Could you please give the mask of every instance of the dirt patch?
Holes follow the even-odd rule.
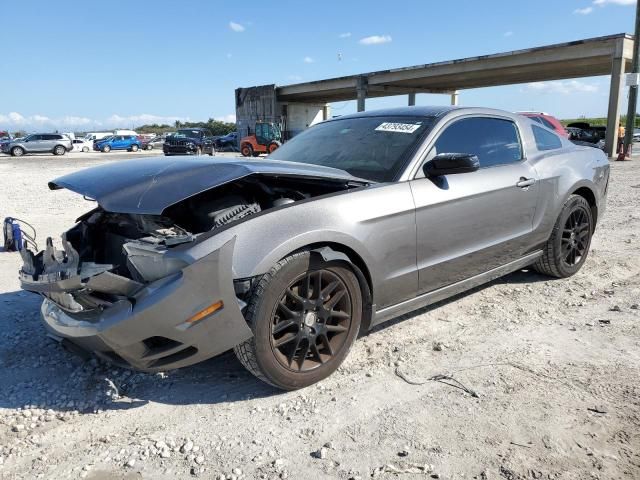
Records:
[[[581,479],[640,478],[640,217],[639,160],[613,164],[607,211],[596,233],[588,260],[580,273],[568,280],[552,280],[529,271],[518,272],[456,298],[392,321],[357,342],[344,366],[328,380],[299,392],[283,393],[266,386],[244,371],[233,355],[227,354],[194,367],[164,374],[133,373],[95,361],[82,361],[48,339],[40,322],[37,296],[19,291],[16,275],[20,262],[17,254],[0,252],[0,478],[186,478],[373,478]],[[49,192],[46,181],[77,169],[117,159],[97,154],[85,157],[0,159],[0,176],[11,179],[0,193],[0,215],[26,218],[37,228],[41,243],[47,235],[56,238],[93,204],[67,191]]]

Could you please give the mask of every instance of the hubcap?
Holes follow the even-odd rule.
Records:
[[[304,274],[293,281],[284,291],[273,312],[271,326],[271,346],[279,363],[289,370],[300,372],[312,370],[329,361],[342,350],[347,340],[351,324],[352,312],[351,298],[344,282],[337,274],[329,270],[316,270]]]
[[[591,230],[589,218],[587,212],[582,208],[578,208],[570,214],[565,223],[563,230],[561,242],[561,257],[563,262],[569,266],[574,266],[580,263],[587,252]]]

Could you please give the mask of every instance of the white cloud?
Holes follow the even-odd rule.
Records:
[[[215,120],[230,123],[235,123],[236,121],[236,115],[234,114],[227,114],[227,115],[216,117],[215,116]]]
[[[388,43],[392,41],[392,37],[389,35],[374,35],[372,36],[365,37],[359,40],[359,43],[363,45],[376,45],[381,44]]]
[[[352,36],[351,32],[346,32],[339,34],[339,38],[348,38]]]
[[[307,56],[303,58],[303,62],[309,64],[313,63],[316,61],[311,57]]]
[[[594,0],[594,5],[598,5],[603,6],[608,4],[623,5],[621,6],[635,5],[637,0]]]
[[[598,86],[580,81],[576,80],[570,80],[566,81],[557,81],[528,83],[525,88],[531,92],[536,92],[546,94],[562,94],[564,95],[578,93],[593,93],[598,91]]]
[[[229,24],[229,28],[235,32],[243,32],[245,31],[245,27],[242,25],[241,24],[230,21]]]
[[[587,15],[593,12],[593,7],[589,7],[591,6],[588,7],[575,9],[573,13],[576,14],[583,15]]]
[[[509,37],[513,35],[515,33],[512,31],[507,31],[502,35],[505,37]]]

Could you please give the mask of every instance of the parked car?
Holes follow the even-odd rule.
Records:
[[[142,147],[140,147],[144,150],[162,149],[165,142],[164,137],[163,139],[161,136],[157,136],[153,138],[142,142]]]
[[[584,133],[584,135],[588,135],[593,139],[593,143],[597,143],[600,139],[605,139],[606,133],[606,126],[594,126],[586,122],[574,122],[567,125],[568,128],[576,128],[581,129]]]
[[[135,135],[114,135],[95,142],[92,149],[106,153],[110,152],[112,150],[125,150],[135,152],[141,148],[141,143]]]
[[[284,389],[299,389],[327,377],[343,362],[357,336],[378,324],[525,267],[561,279],[577,273],[587,260],[592,233],[604,214],[610,166],[602,151],[575,146],[567,139],[519,115],[484,108],[412,107],[352,114],[320,123],[290,140],[265,159],[221,159],[215,163],[198,156],[178,162],[158,157],[111,163],[59,177],[48,184],[53,189],[65,188],[95,200],[98,204],[63,236],[63,251],[55,250],[48,238],[46,255],[22,249],[23,265],[19,274],[22,288],[45,296],[41,312],[50,335],[126,367],[149,371],[167,370],[196,363],[233,348],[245,367],[263,381]]]
[[[216,139],[215,144],[216,150],[221,151],[226,149],[230,149],[234,151],[238,150],[238,132],[232,132]]]
[[[213,136],[210,130],[200,128],[187,128],[179,130],[173,134],[166,137],[163,147],[163,153],[168,156],[171,155],[199,155],[204,154],[215,155],[215,150]]]
[[[72,141],[73,151],[82,152],[86,153],[91,151],[92,149],[93,151],[93,141],[89,141],[82,139],[75,139],[73,140]]]
[[[557,134],[566,138],[569,138],[569,134],[564,127],[556,118],[549,114],[544,112],[518,112],[518,113],[527,117],[556,132]]]
[[[11,139],[11,136],[9,132],[5,131],[0,131],[0,141],[7,140],[7,139]]]
[[[2,152],[10,154],[13,156],[21,156],[25,154],[36,153],[52,153],[56,155],[63,155],[72,149],[72,141],[65,135],[54,133],[35,133],[19,139],[14,139],[7,143],[2,144]]]

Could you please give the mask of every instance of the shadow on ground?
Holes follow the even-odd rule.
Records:
[[[31,405],[60,412],[75,410],[87,412],[102,410],[135,408],[151,402],[179,405],[196,404],[212,404],[243,401],[253,398],[279,395],[283,392],[265,384],[246,371],[231,351],[194,366],[160,374],[139,373],[120,368],[97,359],[86,360],[67,351],[57,342],[47,337],[39,315],[40,296],[18,291],[0,294],[0,368],[3,372],[0,381],[0,408],[17,408]],[[402,316],[376,327],[374,332],[435,309],[492,285],[501,283],[518,284],[547,280],[549,278],[530,271],[520,271],[451,298]]]

